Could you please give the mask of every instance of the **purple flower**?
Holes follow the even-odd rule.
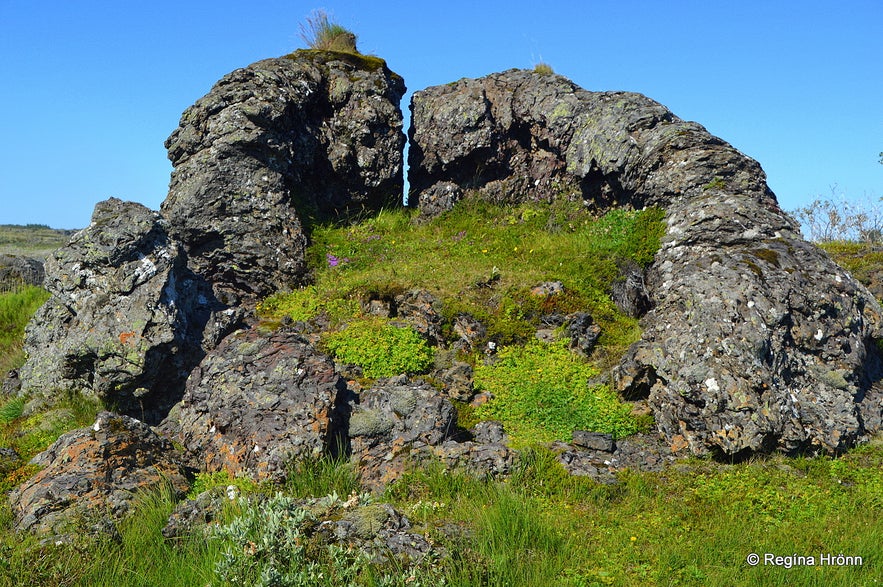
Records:
[[[339,263],[339,259],[334,255],[330,253],[326,253],[326,257],[329,267],[336,267]]]

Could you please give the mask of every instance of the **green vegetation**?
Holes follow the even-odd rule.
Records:
[[[380,299],[418,287],[427,289],[441,301],[449,336],[454,317],[469,313],[488,327],[487,339],[503,344],[523,342],[535,331],[542,313],[588,311],[603,328],[602,343],[615,355],[640,336],[636,321],[621,314],[609,298],[610,284],[619,273],[618,263],[625,258],[646,266],[653,259],[663,230],[661,210],[629,211],[615,210],[596,220],[577,203],[527,204],[505,208],[479,201],[462,203],[457,208],[427,223],[415,223],[416,212],[405,210],[384,211],[352,226],[321,225],[314,227],[307,259],[313,271],[314,285],[296,292],[272,296],[259,306],[262,317],[270,323],[288,315],[295,320],[306,320],[324,313],[338,323],[357,316],[361,299]],[[543,281],[561,280],[565,294],[543,298],[532,295],[529,289]]]
[[[548,63],[542,62],[538,62],[534,67],[534,72],[541,75],[550,75],[554,74],[553,68]]]
[[[413,374],[424,373],[433,363],[432,351],[424,339],[411,328],[398,326],[383,318],[370,317],[353,320],[341,330],[329,334],[325,340],[325,346],[341,363],[358,365],[362,368],[364,376],[371,379],[394,376],[403,373]]]
[[[330,20],[328,14],[321,10],[313,11],[311,16],[307,18],[306,24],[300,25],[300,36],[310,49],[358,54],[356,46],[356,35],[342,26]]]
[[[0,585],[142,586],[262,584],[293,585],[483,585],[583,587],[597,585],[698,586],[871,585],[883,580],[883,531],[878,522],[883,509],[883,444],[876,442],[854,450],[839,459],[775,457],[730,466],[697,460],[660,473],[624,473],[617,485],[601,485],[587,478],[569,476],[548,450],[525,450],[519,467],[507,481],[482,480],[433,464],[409,472],[377,499],[390,502],[409,516],[413,532],[425,535],[451,555],[410,566],[383,564],[367,560],[365,556],[325,545],[313,538],[311,522],[318,512],[299,507],[294,495],[286,491],[262,503],[251,499],[233,502],[208,537],[200,530],[170,542],[159,533],[175,501],[163,488],[144,494],[130,520],[121,526],[122,541],[84,537],[78,544],[39,544],[35,538],[0,532]],[[815,557],[813,566],[763,564],[764,555]],[[328,462],[314,481],[332,487],[344,464]],[[821,564],[822,555],[861,557],[861,565]],[[324,511],[342,507],[334,494],[321,501]],[[763,557],[757,567],[744,562],[752,552]],[[292,578],[311,573],[314,578],[297,584]],[[8,509],[3,515],[4,526],[10,522]],[[272,584],[270,577],[290,577]]]
[[[817,244],[830,255],[834,261],[848,271],[863,284],[870,285],[873,276],[883,267],[883,246],[868,242],[846,241],[826,241]]]
[[[433,351],[413,329],[388,319],[361,313],[368,300],[392,301],[399,294],[415,288],[425,288],[440,301],[443,337],[451,344],[460,338],[454,327],[459,317],[468,316],[480,322],[487,330],[475,343],[475,353],[461,357],[475,365],[479,386],[495,395],[494,400],[470,416],[501,420],[514,432],[513,439],[537,440],[568,439],[573,428],[609,432],[620,437],[636,432],[640,427],[609,387],[587,383],[641,335],[636,321],[620,313],[609,297],[611,285],[625,260],[644,266],[652,261],[664,229],[661,210],[637,211],[614,210],[597,219],[578,202],[533,203],[504,207],[481,201],[463,201],[456,209],[428,222],[417,222],[416,212],[408,210],[385,211],[352,225],[323,224],[314,226],[307,255],[314,283],[297,291],[270,296],[259,305],[259,314],[271,328],[285,317],[319,326],[322,346],[341,363],[358,365],[367,379],[428,372],[433,364]],[[543,316],[588,311],[602,327],[601,350],[590,362],[572,353],[561,343],[550,345],[533,342]],[[490,341],[502,346],[499,364],[485,367],[480,349]],[[559,280],[565,288],[556,294],[533,294],[534,285]],[[524,375],[529,363],[530,377]]]
[[[48,299],[49,294],[40,287],[25,286],[15,291],[0,294],[0,374],[4,375],[8,371],[22,365],[25,359],[22,349],[24,330],[27,323],[36,311]]]
[[[720,177],[715,177],[714,179],[704,186],[703,185],[703,190],[721,190],[726,187],[726,183],[724,179]]]
[[[561,341],[550,344],[533,341],[524,346],[507,347],[499,352],[499,360],[491,365],[478,365],[475,370],[475,381],[478,389],[494,394],[494,400],[479,407],[475,414],[481,418],[502,421],[514,446],[526,446],[535,442],[570,441],[571,433],[575,429],[609,433],[616,437],[622,437],[638,432],[638,424],[630,414],[630,406],[622,403],[607,385],[590,385],[590,379],[598,374],[598,370],[579,358]]]
[[[36,224],[26,225],[0,225],[0,254],[17,255],[22,255],[45,259],[51,252],[67,243],[74,231],[48,228],[48,226]]]

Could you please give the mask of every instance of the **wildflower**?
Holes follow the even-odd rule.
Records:
[[[326,257],[329,267],[336,267],[339,263],[339,259],[334,255],[330,253],[326,253]]]

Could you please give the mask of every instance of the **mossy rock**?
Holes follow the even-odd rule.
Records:
[[[372,437],[385,435],[393,429],[393,422],[380,411],[367,409],[369,410],[358,410],[353,412],[350,418],[349,425],[349,437],[364,436]]]

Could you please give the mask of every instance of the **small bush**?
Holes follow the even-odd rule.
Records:
[[[308,18],[306,24],[300,24],[300,35],[309,48],[317,50],[334,51],[357,54],[356,42],[357,38],[355,34],[338,24],[331,21],[327,13],[321,10],[317,10]]]
[[[365,377],[370,378],[390,377],[401,374],[416,374],[425,372],[433,363],[433,354],[428,344],[420,335],[410,328],[397,326],[386,320],[378,318],[365,318],[351,321],[346,328],[328,335],[324,341],[325,346],[342,363],[353,364],[362,368]]]

